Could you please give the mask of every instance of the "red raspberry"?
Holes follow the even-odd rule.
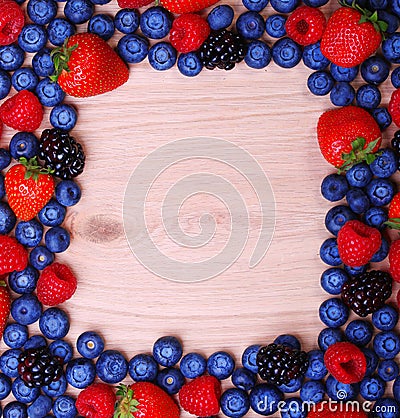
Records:
[[[307,6],[301,6],[294,11],[287,19],[285,26],[288,37],[290,38],[299,44],[304,46],[313,44],[321,39],[326,25],[326,19],[323,13],[319,9]]]
[[[355,345],[349,342],[340,342],[330,345],[324,354],[324,361],[328,371],[332,376],[340,382],[346,384],[350,384],[360,382],[364,377],[366,370],[366,361],[365,356],[361,350]]]
[[[210,28],[206,20],[195,14],[183,14],[174,20],[170,33],[170,41],[173,47],[179,52],[186,53],[197,50],[207,38],[210,33]]]
[[[27,90],[22,90],[4,102],[0,107],[0,117],[4,124],[16,130],[22,131],[31,132],[39,128],[43,118],[43,108],[35,94]]]
[[[15,238],[8,236],[0,235],[0,275],[8,274],[14,271],[22,271],[27,267],[28,263],[28,255],[27,251],[24,246],[19,243]]]
[[[154,1],[155,0],[117,0],[117,2],[120,8],[139,8],[148,5]]]
[[[37,296],[40,302],[48,306],[55,306],[64,302],[72,297],[76,290],[77,286],[77,280],[71,271],[68,266],[58,263],[53,263],[45,268],[42,272],[37,283]]]
[[[112,387],[104,383],[95,383],[82,390],[79,394],[76,401],[76,407],[79,414],[85,417],[92,418],[112,418],[114,413],[114,408],[116,400],[116,396]]]
[[[16,41],[24,25],[25,21],[24,15],[22,10],[18,4],[14,1],[10,0],[0,0],[0,45],[8,45]]]
[[[390,273],[392,277],[396,282],[400,282],[400,240],[395,240],[397,241],[392,242],[389,252],[389,257]]]
[[[400,89],[397,89],[393,91],[393,92],[390,99],[388,109],[393,121],[397,127],[400,127]]]
[[[337,241],[339,253],[341,259],[343,263],[351,267],[359,267],[368,263],[373,256],[380,248],[382,240],[380,232],[376,229],[368,226],[357,220],[350,220],[341,229],[338,234]]]

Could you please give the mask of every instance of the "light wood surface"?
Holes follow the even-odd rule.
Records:
[[[243,62],[230,72],[205,70],[196,78],[185,78],[174,68],[166,72],[155,72],[146,62],[130,67],[130,80],[116,91],[85,100],[65,99],[77,107],[79,118],[73,134],[84,146],[87,156],[86,171],[77,179],[84,193],[81,202],[69,209],[65,224],[71,232],[72,242],[68,252],[57,256],[58,261],[69,264],[78,277],[78,290],[72,299],[62,305],[71,318],[71,329],[67,339],[73,343],[82,331],[96,330],[104,337],[107,349],[120,349],[128,359],[139,352],[150,352],[154,341],[162,335],[175,335],[181,339],[185,352],[197,351],[207,356],[217,350],[225,350],[231,353],[239,365],[242,351],[250,344],[271,342],[281,333],[292,333],[299,337],[306,351],[317,347],[317,334],[324,327],[318,317],[318,307],[327,296],[319,286],[320,275],[326,267],[319,259],[319,246],[330,234],[324,229],[324,215],[331,206],[320,196],[320,184],[323,176],[333,171],[320,154],[316,140],[316,125],[319,115],[331,106],[328,97],[317,98],[307,91],[306,80],[311,71],[301,63],[294,69],[284,70],[272,63],[264,70],[249,69]],[[174,140],[198,136],[215,137],[230,141],[246,150],[258,161],[271,183],[276,203],[276,228],[270,247],[261,263],[252,270],[247,266],[258,235],[261,216],[255,194],[245,179],[225,164],[208,161],[188,161],[171,167],[149,196],[149,229],[156,241],[170,256],[196,260],[209,257],[222,248],[230,230],[229,211],[217,200],[201,194],[190,198],[182,208],[179,219],[182,229],[190,234],[199,233],[198,220],[203,213],[211,213],[217,221],[217,232],[211,245],[186,253],[166,237],[160,215],[163,195],[178,179],[201,170],[226,176],[242,194],[250,213],[249,241],[243,253],[232,267],[217,277],[198,283],[175,283],[156,276],[141,265],[131,252],[124,234],[122,214],[125,188],[132,172],[149,153]],[[96,11],[116,12],[114,1],[105,7],[96,6]],[[233,5],[238,14],[244,10],[239,0],[225,2]],[[7,144],[13,132],[6,128],[1,144]],[[385,83],[383,104],[388,102],[390,86]],[[336,6],[331,2],[323,9],[328,13]],[[273,12],[269,5],[262,14],[266,17]],[[385,140],[390,139],[391,131],[385,133]],[[42,128],[50,126],[46,118]],[[115,46],[118,35],[110,41]]]

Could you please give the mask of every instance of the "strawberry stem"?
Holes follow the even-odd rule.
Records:
[[[373,162],[380,153],[374,153],[373,151],[381,138],[377,138],[377,139],[371,142],[365,147],[366,142],[365,138],[361,137],[357,137],[355,141],[352,142],[352,150],[348,153],[343,153],[341,158],[345,161],[342,166],[338,169],[338,173],[341,174],[347,171],[354,165],[363,161],[364,161],[369,165]]]
[[[39,165],[36,157],[31,158],[28,160],[24,157],[22,157],[18,160],[20,164],[22,164],[26,169],[26,171],[24,176],[25,180],[32,178],[37,182],[39,178],[39,175],[47,175],[51,174],[55,171],[54,170],[47,168],[45,168]]]
[[[122,384],[118,386],[116,393],[118,399],[115,406],[114,418],[131,418],[136,411],[138,411],[138,407],[139,403],[134,397],[134,391],[127,385]]]
[[[388,228],[396,230],[400,230],[400,218],[391,218],[386,222],[384,224],[389,227]]]
[[[61,74],[64,70],[68,72],[70,71],[68,64],[71,54],[78,46],[78,43],[68,48],[67,45],[69,38],[66,38],[62,46],[56,48],[51,52],[50,56],[52,57],[55,69],[54,73],[49,77],[51,81],[56,82]]]

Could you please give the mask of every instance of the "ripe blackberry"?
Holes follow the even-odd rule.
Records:
[[[226,70],[230,70],[234,68],[236,63],[240,62],[244,59],[247,49],[247,45],[244,39],[239,35],[225,29],[214,31],[212,31],[206,40],[199,49],[199,56],[201,61],[206,68],[212,70],[217,67],[218,68]]]
[[[391,145],[396,154],[400,157],[400,130],[397,130],[394,134],[394,135],[391,141]],[[400,170],[400,159],[399,161],[398,170]]]
[[[277,385],[288,384],[290,380],[298,378],[304,375],[308,367],[308,357],[306,352],[289,347],[289,346],[271,343],[267,346],[261,347],[257,354],[256,361],[258,368],[258,373],[262,379]]]
[[[29,388],[46,386],[55,381],[59,380],[63,373],[63,360],[58,356],[53,356],[47,347],[40,347],[26,350],[21,353],[18,359],[18,372],[22,379]]]
[[[53,175],[62,179],[67,180],[77,176],[83,172],[85,161],[85,156],[81,145],[66,131],[58,129],[47,129],[42,132],[39,148],[39,158],[43,160],[45,167],[54,170]]]
[[[364,317],[379,310],[384,305],[386,300],[391,296],[392,290],[392,278],[389,273],[378,270],[373,270],[351,278],[343,285],[341,293],[342,298],[345,304],[355,312],[359,316]]]

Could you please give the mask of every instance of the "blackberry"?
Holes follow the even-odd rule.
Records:
[[[209,36],[199,49],[199,56],[201,61],[206,68],[212,70],[215,68],[230,70],[234,68],[236,63],[238,63],[242,61],[246,55],[247,47],[246,41],[239,35],[225,29],[214,31],[212,31]]]
[[[262,379],[277,385],[288,384],[293,379],[299,378],[304,375],[308,367],[308,357],[306,352],[292,348],[286,345],[272,343],[267,346],[261,347],[257,354],[256,361],[258,368],[258,373]]]
[[[58,129],[47,129],[42,132],[39,148],[39,158],[43,160],[45,167],[54,170],[53,175],[65,180],[69,180],[77,176],[83,172],[85,161],[85,156],[81,145],[66,131]]]
[[[398,157],[400,157],[400,130],[397,130],[394,134],[394,135],[391,141],[391,145]],[[398,170],[400,170],[400,159],[399,159]]]
[[[18,358],[18,372],[22,379],[28,387],[32,388],[34,387],[38,388],[43,386],[47,386],[51,383],[60,379],[63,373],[63,360],[58,356],[53,356],[47,347],[39,347],[37,348],[33,348],[23,351]]]
[[[391,296],[392,290],[392,278],[389,273],[378,270],[373,270],[351,278],[343,285],[341,293],[342,298],[345,304],[350,308],[358,315],[365,318],[367,315],[375,312],[384,306],[386,300]]]

